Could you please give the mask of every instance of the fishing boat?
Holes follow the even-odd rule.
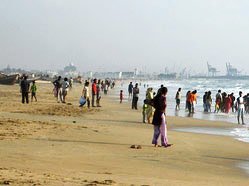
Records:
[[[19,75],[19,74],[8,75],[4,74],[1,73],[0,76],[0,84],[9,85],[14,85],[15,84],[17,79]]]

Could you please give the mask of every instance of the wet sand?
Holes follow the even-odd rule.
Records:
[[[231,123],[197,120],[192,118],[174,117],[168,117],[168,137],[173,146],[168,148],[152,147],[151,142],[153,127],[149,124],[142,124],[142,116],[141,109],[133,111],[127,103],[121,104],[110,97],[102,94],[101,107],[88,109],[78,107],[78,102],[82,87],[78,84],[68,93],[67,104],[57,103],[52,94],[52,84],[38,83],[37,102],[33,102],[27,105],[22,103],[18,85],[10,86],[0,85],[0,184],[23,185],[185,185],[243,185],[248,185],[249,175],[242,169],[237,166],[242,163],[248,164],[249,158],[249,144],[234,139],[228,136],[201,134],[176,131],[172,129],[191,127],[205,127],[230,128],[235,126]],[[141,145],[142,149],[130,148],[131,145]]]

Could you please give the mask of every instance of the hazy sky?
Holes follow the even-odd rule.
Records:
[[[127,71],[136,68],[149,72],[164,71],[165,67],[172,71],[179,71],[185,67],[192,72],[207,72],[207,61],[221,72],[225,71],[225,65],[227,61],[245,73],[249,70],[249,0],[243,0],[0,0],[0,69],[5,68],[8,64],[12,67],[18,67],[28,69],[39,69],[43,70],[50,69],[61,69],[70,62],[74,63],[80,71]]]

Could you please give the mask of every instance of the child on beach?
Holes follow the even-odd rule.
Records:
[[[123,99],[123,90],[120,90],[120,103],[122,103]]]
[[[35,81],[33,81],[32,84],[31,89],[30,87],[31,91],[31,102],[33,102],[33,98],[35,98],[36,103],[37,101],[36,95],[37,87]]]

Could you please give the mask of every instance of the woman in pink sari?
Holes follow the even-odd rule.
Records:
[[[168,147],[172,145],[168,143],[167,132],[166,119],[165,115],[166,107],[166,99],[167,89],[166,87],[162,87],[159,94],[155,96],[154,101],[155,112],[153,118],[152,124],[154,125],[154,132],[152,142],[155,146],[158,146],[158,139],[161,134],[161,145],[164,147]]]

